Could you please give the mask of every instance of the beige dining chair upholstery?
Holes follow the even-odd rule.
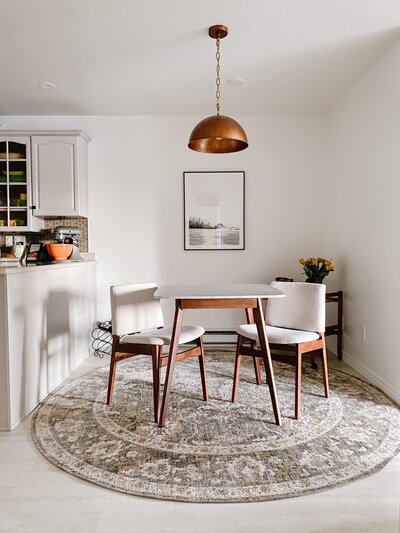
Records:
[[[110,288],[112,324],[112,347],[107,398],[107,405],[111,404],[113,394],[117,362],[132,357],[143,354],[152,355],[154,414],[154,420],[158,423],[159,405],[159,392],[162,367],[168,363],[168,354],[163,354],[163,347],[171,344],[172,328],[165,327],[160,301],[153,296],[158,286],[154,283],[141,284],[117,285]],[[191,357],[198,357],[199,361],[203,394],[203,400],[207,401],[208,397],[203,340],[204,329],[200,326],[183,325],[178,344],[194,343],[196,347],[191,347],[178,354],[177,360],[181,360]]]
[[[326,286],[321,284],[294,282],[272,282],[271,285],[285,293],[285,298],[277,299],[270,299],[267,304],[265,317],[266,325],[266,334],[273,358],[295,366],[295,418],[300,419],[301,380],[303,354],[318,351],[322,358],[325,397],[329,397],[329,386],[325,336],[325,300]],[[258,363],[261,353],[258,347],[258,337],[256,325],[251,323],[238,326],[237,330],[238,336],[232,397],[232,402],[236,401],[238,388],[241,356],[246,355],[253,357],[255,364],[257,384],[261,384]],[[250,348],[244,345],[250,342]]]

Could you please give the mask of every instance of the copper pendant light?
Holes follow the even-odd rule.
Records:
[[[217,113],[202,120],[196,125],[191,134],[188,145],[189,148],[195,151],[206,153],[229,153],[243,150],[248,147],[248,143],[245,131],[238,122],[228,116],[220,115],[220,39],[226,37],[228,33],[227,27],[222,25],[216,25],[209,28],[209,36],[216,40],[216,107]]]

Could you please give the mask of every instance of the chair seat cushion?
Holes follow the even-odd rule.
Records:
[[[170,345],[172,334],[172,328],[168,327],[162,327],[164,328],[149,330],[144,332],[133,334],[125,335],[120,338],[120,343],[146,344],[149,345]],[[184,344],[192,341],[202,336],[206,331],[200,326],[185,325],[187,326],[182,326],[180,335],[179,344]]]
[[[315,340],[319,339],[319,334],[315,332],[296,330],[283,328],[270,326],[266,326],[266,333],[269,344],[296,344]],[[258,342],[258,336],[257,329],[255,324],[245,324],[239,326],[236,330],[238,334],[250,339]]]

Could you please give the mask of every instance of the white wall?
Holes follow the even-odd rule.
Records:
[[[400,189],[400,41],[398,41],[359,81],[327,116],[327,145],[329,150],[328,165],[330,176],[326,198],[328,202],[327,211],[326,253],[334,257],[338,265],[339,283],[345,292],[345,360],[382,388],[391,396],[400,402],[400,358],[397,331],[399,327],[400,266],[400,211],[399,207]],[[362,341],[362,326],[366,326],[366,341]]]
[[[239,117],[248,135],[250,147],[242,152],[226,155],[197,154],[186,147],[190,131],[201,117],[140,117],[0,117],[4,129],[84,129],[92,139],[89,146],[90,206],[89,230],[91,250],[96,251],[99,262],[99,319],[109,318],[108,289],[110,284],[156,280],[161,284],[183,282],[265,282],[278,275],[294,276],[303,280],[298,257],[321,254],[322,227],[319,184],[324,175],[323,164],[323,119],[317,116],[290,116]],[[183,178],[181,173],[186,170],[246,170],[246,251],[183,251]],[[233,325],[239,319],[224,311],[206,312],[195,311],[188,319],[209,327]],[[171,319],[170,306],[166,303],[167,319]]]

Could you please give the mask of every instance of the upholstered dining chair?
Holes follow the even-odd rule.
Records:
[[[272,282],[271,285],[285,293],[285,298],[268,300],[265,317],[267,337],[273,358],[295,366],[295,418],[300,419],[302,359],[303,354],[318,351],[322,358],[323,376],[325,393],[325,397],[329,397],[329,387],[328,370],[325,337],[325,299],[326,287],[322,284],[295,282]],[[236,402],[238,389],[241,355],[247,355],[253,357],[254,362],[262,355],[258,347],[258,337],[256,324],[250,323],[238,326],[237,330],[238,336],[232,397],[232,402]],[[257,384],[260,384],[259,366],[255,364]],[[252,322],[251,318],[248,314],[248,321]],[[244,346],[246,343],[250,343],[250,347]]]
[[[113,393],[117,362],[142,354],[152,356],[154,413],[154,421],[158,423],[159,405],[159,392],[162,367],[168,363],[168,354],[163,354],[163,347],[171,343],[172,328],[164,327],[163,316],[160,301],[154,298],[154,293],[158,287],[155,283],[118,285],[110,288],[112,322],[112,347],[107,398],[107,405],[111,405]],[[182,326],[179,344],[193,343],[197,345],[179,353],[177,357],[177,361],[198,356],[200,368],[203,396],[203,400],[207,402],[208,396],[203,341],[202,337],[205,331],[201,326]]]

